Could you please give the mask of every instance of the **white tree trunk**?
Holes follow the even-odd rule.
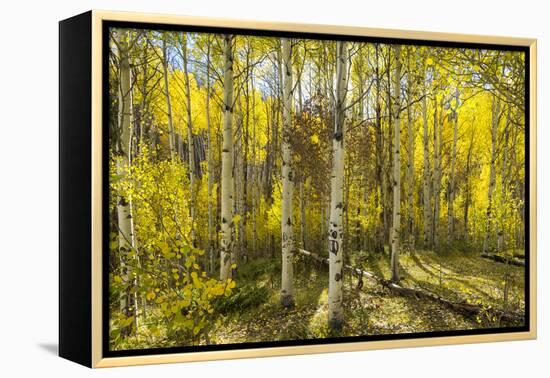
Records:
[[[509,140],[511,116],[511,108],[508,106],[506,124],[505,126],[503,144],[501,148],[502,152],[501,181],[501,201],[505,206],[507,199],[509,190],[508,185],[508,170]],[[499,220],[497,232],[497,252],[501,252],[505,250],[506,247],[505,242],[505,230],[504,219],[507,219],[507,209],[504,207],[504,213],[500,220]]]
[[[232,271],[231,264],[233,252],[233,163],[233,132],[232,128],[233,106],[233,35],[223,35],[224,74],[223,111],[223,136],[221,180],[221,230],[220,234],[221,242],[220,280],[226,280],[232,276]]]
[[[184,74],[185,92],[187,126],[188,148],[188,159],[190,183],[190,207],[191,233],[191,240],[194,245],[195,243],[195,200],[196,194],[195,180],[196,176],[195,167],[195,154],[192,119],[191,100],[191,93],[188,69],[187,39],[187,35],[184,34],[183,40],[181,45]]]
[[[400,102],[401,58],[400,45],[394,45],[395,70],[393,80],[393,111],[394,133],[393,160],[393,214],[391,246],[391,261],[392,281],[397,282],[400,280],[399,269],[399,253],[401,237],[401,169],[400,146],[401,133],[400,116],[400,112],[401,100]]]
[[[431,197],[431,183],[432,179],[431,174],[430,160],[429,143],[429,126],[428,121],[427,98],[426,79],[424,76],[423,80],[423,93],[422,106],[423,128],[423,195],[424,229],[424,246],[430,245],[432,240]],[[426,70],[424,64],[424,75]]]
[[[411,108],[412,105],[407,105],[407,123],[408,143],[407,147],[408,151],[407,166],[407,207],[408,205],[407,214],[407,229],[410,246],[414,248],[414,166],[414,161],[415,153],[413,116]],[[407,77],[407,101],[410,101],[413,95],[413,89],[414,82],[411,70],[411,50],[409,49],[407,54],[408,58]]]
[[[439,229],[441,182],[441,171],[442,167],[441,156],[441,141],[443,121],[443,114],[438,115],[438,109],[437,96],[434,100],[434,127],[433,131],[434,135],[434,157],[433,190],[433,208],[434,208],[432,217],[432,243],[434,248],[439,247]],[[443,106],[441,106],[441,113],[443,113]],[[443,104],[443,99],[441,99],[441,104]]]
[[[210,37],[208,37],[207,45],[206,64],[206,94],[205,101],[206,117],[208,137],[207,167],[208,173],[207,191],[208,197],[208,250],[210,274],[213,275],[215,267],[214,234],[213,198],[214,171],[213,164],[213,149],[210,111],[211,82],[210,66],[211,58],[210,59],[211,42]]]
[[[492,140],[491,149],[490,173],[488,193],[488,203],[486,213],[486,228],[483,245],[483,253],[487,253],[489,248],[489,242],[493,221],[493,198],[496,182],[496,161],[497,139],[497,133],[501,109],[500,108],[500,99],[494,98],[492,106],[492,111],[491,142]]]
[[[283,103],[282,156],[282,181],[283,185],[282,194],[282,211],[281,220],[282,242],[282,274],[281,297],[281,304],[286,307],[292,307],[294,304],[293,291],[293,271],[294,237],[292,209],[294,182],[294,174],[292,170],[292,154],[290,142],[291,135],[293,99],[292,66],[291,40],[287,38],[281,40],[282,48],[283,82]]]
[[[454,239],[454,209],[456,170],[457,147],[458,137],[458,105],[459,103],[458,88],[456,88],[455,98],[456,102],[455,106],[452,111],[453,119],[453,143],[452,147],[451,168],[451,173],[449,181],[448,200],[448,209],[447,232],[447,241],[451,243]]]
[[[128,40],[129,36],[127,31],[120,31],[119,39],[117,43],[119,51],[119,68],[118,113],[118,124],[120,140],[118,155],[116,161],[117,174],[121,176],[126,176],[129,172],[131,161],[131,114],[132,110],[131,97],[131,71],[128,53]],[[119,195],[117,205],[117,210],[119,241],[119,251],[122,277],[129,287],[120,295],[120,310],[127,316],[134,316],[134,321],[137,321],[137,301],[131,289],[135,282],[130,268],[127,264],[127,254],[135,248],[135,239],[131,200]]]
[[[337,330],[341,329],[344,319],[342,301],[343,303],[342,284],[343,276],[342,272],[343,262],[343,215],[344,157],[345,117],[347,88],[348,80],[347,76],[348,70],[348,54],[346,42],[337,41],[336,45],[337,55],[336,84],[334,130],[332,138],[332,160],[330,214],[329,237],[329,291],[328,295],[329,309],[329,326],[333,329]]]
[[[171,99],[169,90],[168,67],[167,45],[166,36],[165,32],[162,45],[163,59],[163,71],[164,87],[164,91],[166,102],[167,110],[168,130],[169,144],[171,159],[174,160],[176,153],[176,147],[175,134],[173,124],[172,110],[171,103]]]

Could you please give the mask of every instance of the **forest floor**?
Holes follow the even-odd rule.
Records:
[[[327,267],[301,256],[297,261],[295,271],[295,308],[286,310],[281,308],[279,300],[279,289],[280,266],[267,258],[256,259],[239,267],[237,282],[256,282],[238,288],[237,293],[227,300],[220,309],[224,317],[223,321],[210,332],[211,343],[234,343],[305,339],[329,337],[410,333],[516,326],[522,324],[505,324],[483,312],[476,316],[466,316],[431,300],[399,296],[371,280],[364,278],[362,288],[358,288],[358,277],[347,273],[344,278],[345,326],[339,333],[334,334],[327,328],[328,304],[328,288]],[[504,264],[485,259],[474,253],[450,252],[441,255],[430,251],[418,251],[400,256],[402,278],[401,285],[428,291],[454,302],[475,304],[509,311],[524,312],[524,268]],[[391,276],[388,255],[371,255],[363,255],[362,261],[351,261],[348,263],[387,279]]]

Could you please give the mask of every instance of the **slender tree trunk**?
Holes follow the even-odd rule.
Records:
[[[411,248],[414,248],[414,201],[413,203],[414,195],[414,159],[415,153],[413,119],[411,108],[412,105],[407,105],[407,129],[408,139],[407,150],[408,154],[407,165],[407,203],[408,207],[407,214],[407,229],[409,242]],[[411,52],[410,48],[408,52],[407,71],[407,101],[411,102],[413,91],[413,81],[411,69],[411,56],[410,58]]]
[[[392,85],[391,64],[392,46],[387,46],[387,61],[386,74],[387,84],[386,88],[387,116],[388,122],[386,142],[387,140],[387,161],[386,159],[387,167],[384,177],[385,197],[385,203],[384,207],[385,213],[384,219],[385,223],[384,228],[385,233],[384,238],[390,245],[390,256],[391,254],[391,240],[393,236],[393,219],[392,214],[393,210],[392,206],[393,202],[391,199],[394,187],[393,176],[393,142],[392,138],[393,134],[393,114],[392,95],[391,91]]]
[[[382,115],[381,108],[381,85],[379,63],[379,44],[375,44],[375,55],[376,59],[375,72],[376,79],[375,83],[376,87],[375,106],[375,122],[376,130],[375,137],[376,157],[375,176],[378,187],[375,193],[375,206],[378,212],[376,225],[375,228],[375,238],[374,249],[376,253],[384,253],[384,243],[385,207],[385,184],[383,178],[383,155],[384,157],[383,144]]]
[[[293,268],[294,240],[292,206],[294,183],[294,174],[292,168],[292,154],[290,141],[292,123],[291,114],[293,106],[292,60],[291,43],[290,39],[284,38],[281,40],[282,46],[283,86],[283,119],[282,142],[282,180],[283,184],[282,197],[282,212],[281,219],[282,241],[282,274],[281,297],[281,304],[285,307],[294,307]]]
[[[465,177],[465,189],[464,212],[464,240],[467,245],[469,242],[469,210],[471,203],[471,186],[470,182],[472,153],[474,144],[474,139],[475,133],[472,133],[470,143],[468,150],[466,166]]]
[[[343,277],[342,273],[343,261],[343,217],[344,155],[345,121],[346,99],[348,79],[347,74],[348,58],[347,43],[342,41],[336,41],[336,47],[337,51],[336,86],[334,121],[334,129],[332,143],[332,160],[330,217],[329,240],[329,291],[328,295],[329,307],[329,325],[331,329],[338,330],[342,328],[344,318],[342,302],[343,302],[342,283]]]
[[[393,81],[394,92],[393,97],[394,129],[394,137],[393,156],[394,160],[393,167],[393,221],[392,225],[391,254],[391,259],[392,281],[399,282],[400,278],[399,271],[399,253],[401,238],[401,172],[400,141],[401,137],[400,112],[401,100],[400,102],[401,78],[401,49],[400,45],[395,45],[394,48],[395,69]]]
[[[118,103],[119,107],[118,112],[118,124],[120,140],[118,145],[119,149],[116,160],[116,168],[118,176],[125,176],[129,173],[131,161],[132,139],[131,137],[132,133],[131,114],[132,110],[131,97],[131,78],[130,63],[128,53],[128,32],[120,31],[118,44],[119,52],[119,86],[118,95],[119,99]],[[134,316],[134,324],[137,320],[137,303],[135,296],[135,281],[131,267],[127,264],[130,253],[135,250],[135,238],[131,200],[119,195],[117,205],[117,210],[119,245],[119,253],[122,279],[127,285],[120,296],[120,310],[127,317]],[[128,335],[132,332],[130,327],[126,327],[122,331],[123,335]]]
[[[248,181],[249,173],[249,165],[248,158],[249,154],[250,124],[250,70],[251,64],[250,57],[251,47],[249,38],[246,56],[246,74],[244,79],[245,81],[245,117],[243,136],[242,163],[241,185],[240,198],[242,212],[239,227],[241,238],[241,254],[244,261],[248,261],[248,243],[246,235],[247,235],[248,209],[248,199],[249,185]]]
[[[233,252],[233,176],[233,132],[232,128],[233,106],[233,35],[223,35],[224,80],[223,105],[223,136],[222,159],[221,196],[221,256],[220,279],[225,280],[232,277],[232,269],[231,265]]]
[[[166,101],[167,110],[168,128],[168,133],[169,141],[170,155],[171,159],[174,160],[176,155],[176,144],[172,113],[171,99],[169,90],[168,67],[167,42],[167,33],[164,33],[163,41],[162,45],[163,61],[162,60],[163,68],[164,90]]]
[[[459,103],[458,88],[456,88],[455,99],[456,103],[454,109],[452,110],[453,122],[453,140],[451,162],[451,172],[449,181],[448,198],[448,209],[447,232],[447,241],[451,243],[454,239],[454,203],[455,197],[456,165],[457,153],[458,131],[458,109]]]
[[[252,173],[251,177],[252,205],[251,213],[252,219],[252,252],[253,256],[256,256],[257,250],[257,223],[256,214],[258,205],[257,200],[257,163],[256,159],[257,139],[256,125],[257,121],[256,114],[255,88],[254,81],[254,73],[252,68],[251,73],[252,102]],[[269,135],[269,131],[267,134]]]
[[[497,237],[497,251],[500,252],[505,249],[505,235],[504,224],[503,220],[508,218],[507,206],[508,190],[508,156],[509,152],[508,149],[509,137],[510,129],[509,131],[510,119],[510,107],[508,107],[506,123],[504,134],[503,146],[501,148],[502,152],[501,181],[501,204],[504,213],[501,219],[498,224]]]
[[[243,254],[243,245],[242,241],[243,237],[242,222],[243,207],[242,186],[242,165],[243,121],[243,116],[241,106],[239,99],[235,99],[236,127],[233,158],[233,184],[234,196],[233,203],[234,215],[238,220],[235,221],[235,234],[236,238],[232,263],[235,263]]]
[[[429,140],[429,129],[427,103],[427,92],[426,77],[424,76],[423,79],[423,93],[422,106],[423,128],[423,207],[424,229],[424,246],[431,246],[432,239],[432,221],[431,217],[432,213],[431,208],[432,208],[431,191],[431,182],[432,182],[430,161]],[[426,66],[424,63],[423,68],[424,75],[426,75]]]
[[[138,154],[141,154],[142,148],[145,143],[144,139],[145,137],[145,131],[147,123],[150,127],[150,121],[146,120],[146,117],[149,112],[149,108],[147,98],[147,88],[149,79],[147,74],[148,68],[148,59],[147,48],[144,48],[143,55],[141,59],[143,76],[142,78],[141,95],[141,100],[139,112],[140,123],[139,138],[140,143],[138,145]]]
[[[206,118],[208,137],[207,167],[208,173],[207,192],[208,200],[208,246],[209,266],[210,274],[214,276],[215,268],[214,228],[213,201],[213,189],[214,179],[213,156],[213,150],[210,109],[211,83],[211,75],[210,71],[211,57],[210,55],[211,45],[210,37],[207,41],[206,62],[206,95],[205,100]]]
[[[181,53],[183,62],[185,90],[186,112],[188,147],[188,160],[190,184],[190,203],[189,207],[191,224],[191,240],[194,247],[195,245],[195,218],[196,182],[195,148],[193,134],[191,99],[190,78],[189,80],[188,65],[187,42],[187,36],[185,33],[181,45]]]
[[[438,109],[437,96],[434,99],[434,161],[433,188],[433,200],[434,204],[432,230],[432,244],[435,249],[439,246],[439,229],[440,207],[441,199],[440,201],[441,185],[441,131],[443,122],[442,121],[443,117],[442,113],[438,118]],[[440,103],[444,103],[442,99]]]
[[[488,203],[486,213],[486,227],[483,245],[483,253],[487,253],[489,248],[489,241],[493,223],[493,198],[496,182],[496,162],[497,140],[497,135],[500,113],[500,100],[494,97],[492,106],[491,145],[491,150],[490,173],[488,192]]]

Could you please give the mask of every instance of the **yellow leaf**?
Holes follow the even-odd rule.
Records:
[[[193,279],[193,284],[196,288],[200,288],[202,287],[202,283],[201,282],[198,278],[198,276],[196,272],[192,272],[191,275],[192,281]]]

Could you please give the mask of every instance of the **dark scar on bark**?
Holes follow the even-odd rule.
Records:
[[[332,240],[330,242],[330,252],[336,254],[337,254],[338,250],[339,250],[339,246],[338,241]]]

